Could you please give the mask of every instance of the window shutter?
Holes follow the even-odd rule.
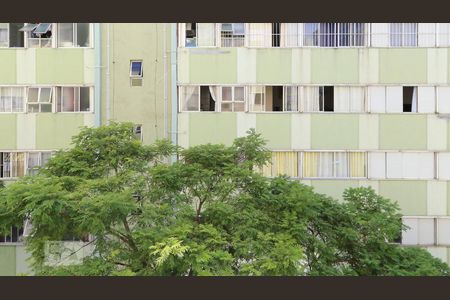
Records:
[[[368,94],[370,106],[370,112],[377,113],[385,113],[386,111],[386,89],[385,87],[375,86],[369,86],[368,89]]]
[[[435,88],[433,87],[418,87],[418,112],[421,113],[434,113],[435,111]]]
[[[443,180],[450,180],[450,153],[438,153],[438,179]]]
[[[435,33],[436,29],[436,23],[419,23],[418,26],[418,46],[421,47],[434,47],[436,43]]]
[[[450,113],[450,87],[438,87],[437,89],[438,103],[438,112],[447,114]]]
[[[440,245],[450,246],[450,218],[438,218],[437,221],[438,226],[436,227],[438,228],[437,235],[437,244]]]
[[[386,112],[391,113],[403,112],[403,97],[402,99],[403,94],[402,87],[399,86],[391,87],[390,86],[386,88]]]
[[[381,152],[372,152],[368,154],[368,177],[371,179],[382,179],[386,178],[385,167],[385,160],[386,158],[385,153]]]
[[[389,45],[389,23],[372,23],[371,26],[371,46],[376,47],[388,47]]]

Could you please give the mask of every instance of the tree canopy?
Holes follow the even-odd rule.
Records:
[[[231,146],[208,144],[182,149],[162,139],[151,145],[144,145],[134,137],[132,123],[113,123],[97,128],[84,128],[73,140],[73,146],[70,150],[59,151],[36,176],[28,176],[0,190],[0,230],[22,225],[27,217],[33,225],[26,242],[33,259],[33,267],[36,274],[53,275],[291,275],[449,275],[449,267],[423,249],[402,247],[393,242],[403,229],[398,204],[378,195],[370,188],[349,188],[344,192],[342,202],[315,192],[311,187],[285,177],[265,178],[257,171],[269,161],[270,155],[261,136],[251,129],[245,137],[236,138]],[[77,264],[48,263],[46,251],[48,243],[73,237],[84,239],[93,251]],[[172,154],[179,158],[174,164],[167,163]]]

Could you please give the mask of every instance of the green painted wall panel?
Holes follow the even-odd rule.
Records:
[[[379,145],[380,149],[389,150],[427,150],[427,115],[412,115],[390,114],[379,114]]]
[[[256,131],[262,134],[262,137],[267,140],[267,146],[269,149],[282,150],[289,150],[291,147],[291,114],[264,113],[256,114]]]
[[[311,49],[311,83],[322,83],[326,84],[341,83],[351,84],[350,83],[359,83],[359,60],[358,49],[343,49],[329,48],[327,49],[321,48]]]
[[[237,52],[236,48],[220,48],[218,49],[190,49],[189,58],[189,78],[190,83],[214,83],[218,84],[237,83]]]
[[[387,180],[379,182],[379,194],[385,197],[397,202],[401,208],[401,212],[406,215],[427,215],[427,181],[403,180],[405,181],[397,180]]]
[[[39,84],[84,84],[84,49],[59,49],[43,48],[41,49],[36,49],[36,82]]]
[[[16,148],[16,137],[17,127],[16,118],[17,118],[16,114],[0,114],[0,149],[9,150],[15,150]]]
[[[427,48],[408,48],[400,49],[388,48],[388,49],[379,49],[379,79],[380,83],[394,83],[403,84],[410,83],[414,84],[427,82]]]
[[[342,149],[346,150],[353,149],[358,149],[359,145],[359,116],[354,114],[311,114],[311,148],[319,150],[337,150]]]
[[[36,115],[36,145],[37,149],[45,150],[66,148],[70,147],[71,138],[79,132],[80,128],[84,123],[84,117],[82,113],[64,113],[60,114],[46,113],[41,113]]]
[[[12,276],[16,275],[16,260],[15,245],[5,246],[7,245],[0,245],[0,276]]]
[[[16,51],[11,49],[0,49],[0,84],[15,84],[16,82]]]
[[[193,146],[201,144],[213,143],[211,144],[220,143],[227,145],[231,145],[233,141],[237,136],[237,118],[235,113],[190,113],[189,118],[189,145]]]
[[[256,53],[256,77],[257,83],[263,83],[272,84],[278,83],[283,84],[292,82],[291,76],[292,58],[292,49],[276,49],[259,49]]]
[[[342,200],[342,196],[345,189],[351,187],[358,187],[358,181],[354,180],[312,180],[311,183],[314,188],[314,191],[321,194],[325,194],[334,198],[338,200]]]

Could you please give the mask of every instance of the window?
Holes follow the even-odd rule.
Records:
[[[417,23],[390,23],[390,47],[400,47],[417,46],[418,36],[418,28]]]
[[[56,112],[90,112],[90,87],[56,87]]]
[[[437,87],[437,92],[438,108],[438,112],[441,113],[446,114],[450,114],[450,87]]]
[[[304,46],[334,47],[360,47],[366,45],[365,30],[365,23],[304,23]]]
[[[52,88],[48,87],[28,87],[27,98],[28,112],[52,112]]]
[[[365,87],[355,87],[336,86],[334,89],[334,112],[365,112]]]
[[[368,89],[368,93],[370,104],[370,111],[377,113],[391,113],[412,112],[431,113],[435,111],[435,96],[434,87],[400,86],[389,86],[385,87],[371,86]]]
[[[403,112],[417,112],[417,87],[408,86],[404,86],[403,89]]]
[[[0,232],[0,243],[15,243],[20,242],[23,235],[23,228],[19,228],[14,226],[12,226],[8,232],[4,233]]]
[[[300,23],[283,23],[282,22],[281,27],[282,35],[281,33],[282,42],[281,44],[285,47],[296,47],[301,46],[301,40],[302,24]]]
[[[185,47],[196,47],[197,45],[197,38],[196,23],[186,23],[185,35],[186,37],[185,43]]]
[[[298,111],[298,87],[296,86],[285,86],[284,89],[284,96],[283,111]]]
[[[130,62],[130,77],[143,77],[143,62],[139,60],[135,60]]]
[[[263,86],[250,86],[249,89],[249,111],[254,112],[261,112],[265,111],[265,87]]]
[[[23,177],[25,172],[25,152],[0,152],[0,178],[12,178]]]
[[[26,33],[28,43],[28,47],[33,48],[48,47],[52,47],[52,23],[42,23],[36,24],[32,23],[28,23],[23,27],[19,30]]]
[[[142,125],[135,125],[133,129],[133,133],[134,133],[136,139],[142,142],[143,138],[142,131]]]
[[[323,111],[321,112],[330,111],[334,111],[334,86],[307,86],[302,88],[301,107],[303,112],[312,112]]]
[[[281,175],[285,175],[290,177],[295,178],[299,177],[298,174],[299,153],[291,151],[289,152],[272,152],[271,161],[261,169],[263,176],[272,177],[280,176]]]
[[[450,246],[450,217],[426,217],[403,217],[403,223],[410,228],[402,232],[402,244],[407,245],[427,245]]]
[[[90,47],[90,23],[60,23],[57,25],[58,31],[58,47]]]
[[[0,23],[0,47],[24,47],[24,34],[22,31],[18,31],[24,26],[24,23]]]
[[[32,176],[37,174],[39,170],[39,168],[44,167],[50,158],[52,154],[51,152],[31,152],[27,153],[27,165],[26,174],[28,175],[32,175]]]
[[[437,156],[437,160],[438,160],[437,164],[438,168],[438,179],[443,180],[450,180],[450,153],[438,153]]]
[[[435,170],[435,156],[434,152],[374,152],[369,154],[369,169],[370,171],[369,178],[378,179],[388,178],[389,179],[433,179],[436,177]]]
[[[303,177],[308,178],[363,178],[367,177],[367,166],[366,168],[367,154],[364,152],[303,152]]]
[[[242,86],[227,86],[225,87],[221,87],[222,94],[221,105],[221,111],[226,112],[241,112],[245,111],[245,88]]]
[[[209,86],[180,86],[181,91],[180,94],[181,111],[216,111],[217,109],[216,105],[219,98],[217,87]]]
[[[20,87],[0,87],[0,112],[24,112],[24,88]]]
[[[445,47],[446,47],[450,46],[450,23],[438,23],[438,46]]]
[[[243,47],[245,43],[245,23],[222,23],[221,26],[221,46],[224,47]]]
[[[281,86],[266,86],[265,89],[266,100],[265,111],[283,111],[283,87]]]

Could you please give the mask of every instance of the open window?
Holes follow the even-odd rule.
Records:
[[[52,87],[29,87],[27,91],[27,111],[32,113],[39,112],[52,112]]]
[[[185,34],[185,47],[196,47],[197,45],[197,23],[186,23]]]
[[[213,86],[180,86],[180,93],[181,111],[216,111],[216,104],[219,98],[218,92],[218,88]]]
[[[27,37],[28,47],[33,48],[52,47],[52,23],[28,23],[19,30],[25,32]]]
[[[24,47],[24,34],[22,31],[18,31],[24,26],[24,23],[0,23],[0,47]]]
[[[272,23],[272,47],[280,47],[281,41],[281,23]]]
[[[57,36],[58,43],[58,47],[90,47],[90,23],[57,23],[58,38]]]
[[[301,110],[305,112],[330,112],[334,111],[334,86],[306,86],[301,88]]]
[[[264,111],[283,111],[283,90],[284,90],[282,86],[266,86],[265,89],[266,100],[265,103],[265,107]]]
[[[142,125],[140,124],[133,126],[133,132],[136,139],[142,142],[143,140],[142,129]]]
[[[222,23],[221,26],[221,46],[224,47],[243,47],[245,43],[245,23]]]
[[[403,89],[403,112],[417,112],[418,110],[418,97],[417,86],[404,86]]]
[[[56,87],[56,112],[90,112],[90,87]]]
[[[23,234],[23,229],[24,228],[20,227],[13,226],[9,228],[8,232],[4,233],[0,232],[0,243],[16,243],[21,241]]]

